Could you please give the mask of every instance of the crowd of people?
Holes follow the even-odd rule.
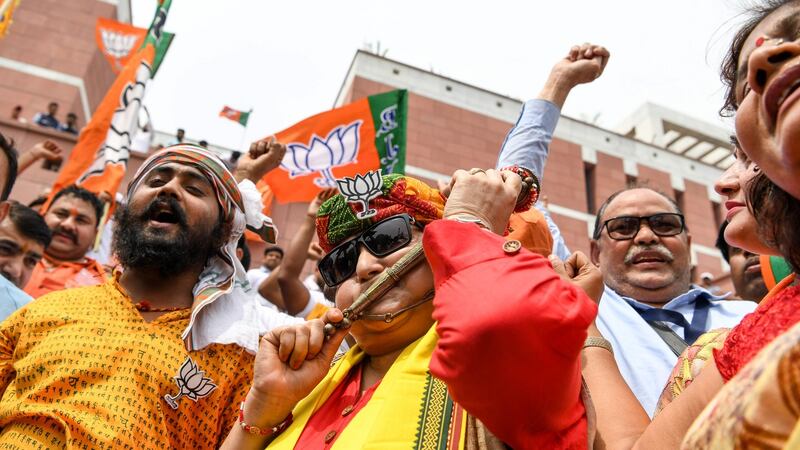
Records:
[[[0,135],[0,319],[0,442],[4,448],[320,448],[450,448],[457,449],[542,448],[800,448],[800,291],[794,274],[800,269],[800,150],[794,137],[800,54],[800,2],[771,0],[754,9],[731,43],[721,71],[727,94],[722,113],[735,115],[734,162],[714,184],[728,211],[716,245],[730,265],[736,300],[692,282],[690,226],[675,199],[651,186],[630,186],[609,196],[598,209],[588,255],[570,251],[546,206],[535,202],[561,109],[574,87],[600,78],[611,55],[604,46],[576,45],[552,69],[539,95],[526,102],[498,152],[496,167],[458,170],[437,189],[407,175],[386,174],[369,202],[370,214],[334,189],[320,191],[295,229],[280,231],[291,238],[285,249],[276,245],[274,226],[263,213],[255,183],[280,164],[287,147],[272,137],[254,142],[246,152],[224,160],[203,146],[185,143],[180,129],[175,142],[149,155],[121,196],[99,195],[72,185],[28,207],[8,199],[17,174],[37,160],[58,160],[64,152],[48,140],[17,156],[12,140]],[[246,228],[268,241],[259,267],[252,267]]]
[[[40,112],[34,115],[32,122],[37,125],[42,127],[55,129],[55,130],[76,135],[80,132],[77,124],[78,116],[73,112],[67,113],[66,118],[64,122],[60,122],[57,117],[59,106],[58,102],[50,102],[46,112]],[[27,123],[27,119],[22,116],[23,110],[22,105],[14,105],[10,118],[14,121],[22,123]]]

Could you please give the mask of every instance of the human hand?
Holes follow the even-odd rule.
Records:
[[[450,190],[444,209],[444,218],[454,218],[461,215],[472,216],[479,219],[495,233],[501,234],[505,231],[510,216],[514,209],[521,188],[522,180],[517,174],[507,171],[473,169],[468,172],[463,170],[458,170],[454,173],[449,186]]]
[[[579,84],[591,82],[600,76],[603,72],[610,56],[608,50],[603,47],[587,43],[582,45],[572,47],[566,57],[560,60],[554,65],[546,82],[538,98],[550,101],[560,108],[564,105],[567,97],[572,89]]]
[[[57,163],[64,159],[62,155],[63,151],[57,144],[49,140],[45,140],[34,145],[29,150],[37,160],[43,158],[51,162]]]
[[[323,257],[324,251],[320,245],[316,242],[312,242],[309,246],[307,254],[307,259],[314,261],[319,261]]]
[[[270,171],[278,167],[284,156],[286,151],[286,146],[278,141],[273,136],[252,143],[248,152],[243,154],[238,161],[235,173],[237,183],[247,178],[256,183],[265,175]]]
[[[347,329],[336,329],[335,333],[326,339],[323,329],[326,323],[339,323],[343,318],[341,311],[335,308],[327,311],[322,319],[317,319],[290,326],[276,328],[263,337],[255,359],[253,383],[248,398],[248,413],[253,417],[258,417],[267,425],[274,425],[283,420],[299,401],[308,395],[327,373],[341,342],[348,333]]]
[[[602,275],[598,267],[594,265],[586,255],[579,251],[571,255],[566,261],[563,261],[555,255],[550,254],[549,259],[556,273],[566,280],[581,288],[595,303],[599,303],[604,290]]]
[[[315,219],[321,205],[326,201],[332,197],[337,194],[338,190],[335,188],[327,188],[319,192],[314,199],[310,202],[309,207],[307,211],[307,215],[312,218]]]
[[[576,45],[571,48],[567,56],[555,64],[551,71],[550,77],[561,81],[571,88],[579,84],[588,83],[601,76],[604,70],[610,56],[608,50],[601,46],[585,43],[582,45]]]

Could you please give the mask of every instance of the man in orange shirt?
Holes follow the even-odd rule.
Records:
[[[51,292],[74,287],[95,285],[103,282],[106,274],[103,266],[86,255],[96,239],[98,225],[103,213],[103,205],[99,198],[89,191],[76,186],[70,186],[58,192],[44,216],[46,222],[52,233],[51,244],[46,248],[44,256],[35,267],[30,279],[24,289],[28,294],[35,298]]]
[[[279,312],[259,310],[243,268],[236,257],[236,246],[246,226],[262,236],[276,237],[270,220],[261,213],[260,195],[253,182],[278,165],[286,148],[271,140],[258,142],[250,155],[244,155],[234,176],[219,158],[196,146],[182,145],[172,146],[146,159],[128,188],[128,203],[117,210],[114,249],[124,272],[117,272],[101,285],[68,289],[44,295],[11,315],[0,328],[0,448],[70,448],[205,449],[217,448],[237,418],[238,409],[252,382],[254,356],[259,344],[259,334],[274,326],[298,321]]]

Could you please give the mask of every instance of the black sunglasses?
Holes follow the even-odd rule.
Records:
[[[634,238],[638,233],[640,229],[642,221],[647,221],[649,227],[654,234],[663,237],[674,236],[683,232],[685,228],[684,216],[676,213],[661,213],[656,215],[637,217],[639,216],[622,216],[609,219],[604,222],[595,232],[594,239],[597,240],[601,235],[603,228],[607,229],[608,235],[611,239],[618,240],[629,240]]]
[[[319,261],[318,266],[322,278],[328,287],[337,286],[349,278],[355,273],[359,256],[359,244],[363,244],[364,248],[376,257],[384,257],[408,245],[412,240],[411,226],[415,221],[407,214],[393,216],[376,223],[364,231],[356,238],[345,242],[334,248]]]

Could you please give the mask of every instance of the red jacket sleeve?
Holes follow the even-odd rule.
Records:
[[[514,448],[584,448],[587,444],[586,412],[580,397],[581,382],[580,353],[590,324],[596,316],[597,307],[582,290],[563,280],[554,272],[548,260],[525,249],[508,254],[503,250],[504,239],[470,224],[441,220],[427,225],[423,238],[425,252],[434,274],[436,294],[434,302],[439,340],[430,364],[431,374],[446,382],[454,399],[470,413],[479,419],[499,438]]]

